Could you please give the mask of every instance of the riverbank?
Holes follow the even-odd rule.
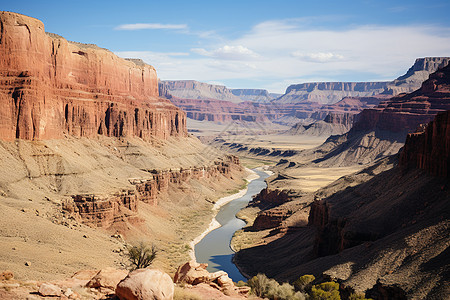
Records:
[[[198,236],[192,240],[189,244],[190,249],[188,253],[191,260],[196,260],[195,253],[195,245],[199,243],[207,234],[216,229],[221,227],[220,223],[216,219],[217,214],[220,208],[228,203],[245,195],[248,189],[248,184],[259,177],[253,170],[246,168],[244,169],[250,174],[244,179],[248,182],[245,188],[234,194],[220,198],[214,205],[212,209],[214,213],[213,217],[208,227]]]

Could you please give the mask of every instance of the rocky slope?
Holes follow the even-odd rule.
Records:
[[[322,120],[313,122],[313,123],[306,125],[301,124],[303,123],[298,123],[285,132],[285,134],[294,135],[303,135],[322,136],[341,135],[345,133],[350,130],[353,124],[355,114],[343,113],[339,113],[331,112]]]
[[[448,127],[450,115],[448,111],[438,115],[423,133],[410,136],[401,155],[400,166],[394,166],[396,158],[385,159],[363,171],[343,177],[332,184],[310,195],[289,199],[284,203],[261,213],[264,217],[265,225],[276,225],[270,228],[258,225],[266,234],[263,244],[237,252],[236,260],[242,269],[250,274],[261,272],[281,280],[294,280],[304,274],[311,274],[324,280],[334,279],[341,283],[343,290],[365,292],[366,296],[376,299],[445,299],[450,292],[448,278],[449,217],[450,209],[449,200],[448,172],[443,168],[438,168],[432,162],[448,164],[450,159],[448,149],[450,138]]]
[[[125,60],[118,57],[111,52],[93,45],[69,42],[58,35],[46,33],[42,22],[33,18],[10,12],[0,12],[1,31],[0,36],[0,102],[4,108],[1,112],[0,138],[10,140],[17,138],[26,139],[45,139],[62,138],[66,134],[82,137],[93,137],[99,134],[118,137],[137,136],[147,140],[151,137],[166,138],[170,136],[187,136],[185,114],[166,100],[159,98],[156,72],[154,68],[136,60]]]

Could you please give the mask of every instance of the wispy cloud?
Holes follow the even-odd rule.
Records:
[[[259,59],[261,56],[246,47],[240,45],[234,46],[225,45],[225,46],[209,51],[208,51],[203,48],[194,48],[190,50],[197,54],[204,56],[211,57],[222,60],[252,60]]]
[[[134,30],[153,29],[171,29],[175,30],[186,29],[189,27],[185,24],[171,24],[151,23],[137,23],[133,24],[123,24],[116,27],[115,26],[115,30]]]
[[[303,53],[299,51],[291,52],[291,56],[295,57],[299,59],[312,62],[325,63],[333,61],[337,61],[345,59],[343,58],[345,57],[339,54],[335,54],[330,52],[324,53],[325,52],[307,53]]]

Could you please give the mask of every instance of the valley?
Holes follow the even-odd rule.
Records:
[[[159,80],[154,67],[137,58],[121,58],[113,52],[95,45],[70,41],[57,34],[47,32],[40,20],[17,13],[0,11],[0,170],[0,265],[0,298],[5,299],[244,299],[323,299],[313,293],[323,285],[335,285],[338,299],[443,299],[450,294],[448,272],[449,227],[450,113],[450,57],[419,57],[400,78],[382,81],[323,81],[291,83],[283,94],[261,89],[233,89],[223,85],[192,80]],[[211,57],[219,54],[196,48],[193,52]],[[140,248],[139,263],[134,263],[132,250]],[[300,284],[299,278],[311,278],[308,283]],[[189,56],[182,53],[173,53],[168,56]]]

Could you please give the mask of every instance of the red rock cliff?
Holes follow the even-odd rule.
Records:
[[[46,139],[61,138],[66,134],[75,136],[92,137],[98,134],[109,136],[137,136],[147,140],[151,137],[164,138],[171,136],[185,136],[187,132],[184,112],[178,109],[167,100],[159,98],[157,76],[154,68],[138,60],[126,60],[118,57],[111,52],[96,46],[70,42],[59,36],[46,33],[42,22],[33,18],[10,12],[0,12],[0,102],[2,106],[0,113],[0,139],[11,140],[16,138],[25,139]]]
[[[407,137],[406,142],[400,157],[400,165],[405,166],[414,166],[418,168],[423,169],[436,176],[450,177],[450,111],[446,111],[446,112],[438,114],[432,122],[430,122],[422,132],[409,134]]]
[[[423,83],[421,88],[415,92],[394,97],[389,100],[381,102],[376,108],[363,110],[360,115],[359,120],[354,126],[352,130],[369,130],[378,129],[387,131],[407,133],[414,132],[418,125],[430,122],[437,113],[450,109],[450,66],[447,66],[430,75],[428,80]]]

